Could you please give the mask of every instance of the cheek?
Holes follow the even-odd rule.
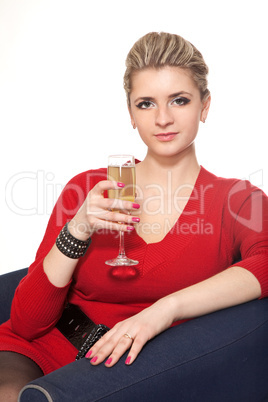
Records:
[[[185,126],[188,126],[190,130],[191,128],[194,129],[198,128],[200,121],[201,115],[201,111],[198,109],[193,112],[189,113],[185,115],[185,121],[184,119]]]
[[[148,146],[149,144],[149,138],[147,134],[146,136],[146,130],[144,129],[142,129],[137,126],[137,128],[139,135],[141,139],[144,143],[144,144]]]
[[[147,118],[143,118],[141,119],[136,119],[135,121],[137,129],[137,130],[142,141],[148,146],[149,144],[149,140],[150,134],[152,130],[150,123]]]
[[[136,116],[135,121],[137,128],[140,133],[144,132],[146,133],[148,129],[149,129],[152,124],[152,119],[149,118],[151,117],[145,114],[141,117],[142,116]]]

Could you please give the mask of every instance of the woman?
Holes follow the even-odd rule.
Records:
[[[267,263],[268,259],[268,199],[260,190],[243,181],[218,178],[198,165],[194,143],[200,121],[205,122],[210,107],[210,95],[207,85],[208,70],[201,54],[194,46],[179,36],[163,33],[150,33],[142,38],[133,46],[127,58],[124,82],[132,126],[137,129],[148,150],[145,159],[137,164],[137,202],[112,200],[105,197],[104,192],[109,189],[121,187],[125,184],[106,181],[106,168],[79,174],[67,184],[52,213],[45,236],[27,276],[21,281],[14,298],[10,320],[0,327],[1,344],[0,362],[1,376],[0,400],[11,396],[15,401],[19,390],[29,381],[75,360],[77,350],[55,326],[61,317],[67,300],[77,306],[95,322],[107,325],[111,330],[89,349],[86,356],[94,366],[103,362],[108,367],[115,365],[122,355],[129,349],[126,365],[134,362],[146,342],[170,327],[191,318],[261,297],[266,297],[268,293]],[[134,275],[127,276],[127,267],[121,273],[105,265],[105,261],[117,253],[119,229],[126,232],[126,248],[128,256],[139,261]],[[81,246],[77,259],[64,250],[64,242],[74,237]],[[111,211],[112,206],[118,208],[121,213]]]

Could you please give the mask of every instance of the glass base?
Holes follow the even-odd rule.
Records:
[[[130,266],[137,265],[139,262],[135,260],[130,259],[125,256],[118,256],[117,258],[106,261],[105,264],[109,265],[110,266]]]

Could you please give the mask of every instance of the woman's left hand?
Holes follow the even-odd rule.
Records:
[[[170,300],[168,297],[159,300],[151,306],[145,309],[136,315],[118,323],[101,338],[89,351],[85,357],[90,358],[93,365],[97,365],[105,361],[105,365],[108,367],[115,365],[125,352],[130,349],[128,356],[125,362],[127,364],[133,363],[145,344],[151,339],[171,326],[173,322],[170,311],[172,311]]]

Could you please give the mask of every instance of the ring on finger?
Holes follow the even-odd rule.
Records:
[[[130,339],[130,340],[134,340],[133,339],[129,333],[125,333],[123,336]]]

